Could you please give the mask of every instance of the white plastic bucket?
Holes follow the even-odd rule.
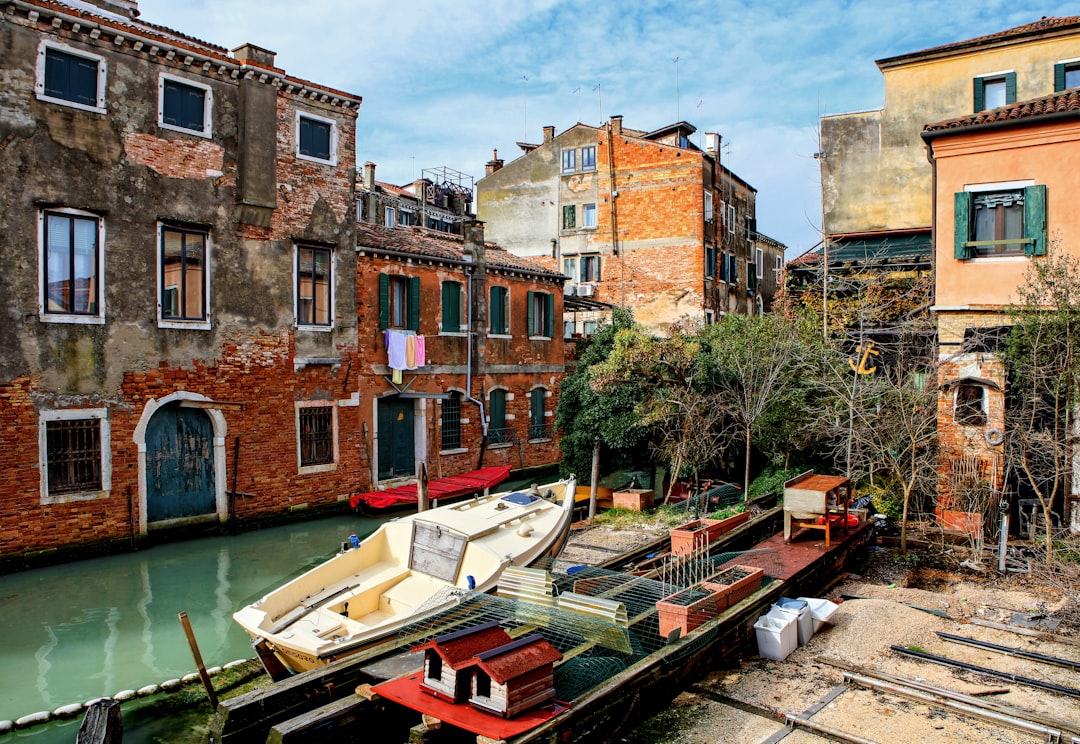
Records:
[[[793,613],[796,617],[798,645],[802,646],[809,642],[815,631],[813,620],[808,603],[802,599],[781,598],[772,606],[780,611]]]
[[[796,618],[790,613],[768,613],[759,617],[754,625],[759,655],[765,658],[776,660],[784,660],[797,646],[797,639]]]
[[[806,601],[808,605],[813,622],[813,628],[816,633],[824,624],[831,623],[831,619],[839,605],[823,598],[799,597],[799,599]]]

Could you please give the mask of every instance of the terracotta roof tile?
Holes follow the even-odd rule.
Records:
[[[464,239],[459,236],[419,227],[405,227],[389,228],[361,221],[357,226],[357,248],[366,248],[460,262],[465,262]],[[562,275],[509,252],[495,243],[485,242],[485,263],[492,268],[524,272],[545,277],[562,279]]]
[[[1080,113],[1080,89],[1071,89],[1065,91],[1042,97],[980,112],[974,114],[925,125],[924,132],[941,132],[947,130],[956,130],[984,124],[1001,123],[1018,120],[1034,119],[1039,117],[1071,112]]]
[[[878,65],[893,63],[913,58],[979,47],[1014,38],[1019,38],[1055,29],[1064,29],[1073,26],[1080,27],[1080,16],[1064,16],[1060,17],[1044,17],[1036,21],[993,33],[961,41],[946,44],[879,60]]]

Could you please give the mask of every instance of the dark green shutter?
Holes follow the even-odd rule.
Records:
[[[535,388],[531,394],[531,423],[534,429],[532,438],[539,438],[543,436],[544,414],[545,390],[541,388]]]
[[[498,286],[491,286],[489,295],[490,332],[494,334],[500,334],[504,333],[504,305],[501,292],[503,288]]]
[[[970,192],[957,192],[954,198],[955,202],[954,217],[954,257],[958,259],[966,259],[971,257],[973,251],[966,243],[970,240],[971,230],[971,221],[973,214],[973,206],[974,194]]]
[[[985,100],[984,79],[980,77],[976,77],[974,80],[974,90],[973,109],[975,113],[982,112],[985,108]]]
[[[461,331],[460,306],[460,285],[456,282],[448,281],[442,283],[442,331],[456,333]]]
[[[534,310],[533,306],[535,293],[530,290],[527,294],[527,336],[534,336]]]
[[[1060,92],[1066,90],[1065,82],[1066,74],[1065,63],[1057,63],[1054,67],[1054,92]]]
[[[756,272],[757,270],[755,262],[748,262],[748,287],[751,291],[755,291],[757,288],[757,276]]]
[[[407,325],[407,329],[418,332],[420,329],[419,323],[420,313],[420,281],[419,277],[409,277],[407,305],[408,309]]]
[[[493,390],[489,397],[489,428],[500,429],[505,428],[505,391],[499,390]]]
[[[554,295],[550,293],[543,294],[545,305],[544,328],[544,336],[550,338],[554,338]]]
[[[1005,83],[1006,105],[1010,105],[1016,102],[1016,72],[1010,72],[1005,74]]]
[[[384,273],[379,273],[379,329],[384,330],[389,327],[390,309],[390,305],[389,288],[390,280],[388,275]]]
[[[1024,188],[1024,238],[1032,238],[1033,242],[1025,246],[1025,254],[1030,255],[1047,255],[1047,247],[1046,186],[1042,184]]]

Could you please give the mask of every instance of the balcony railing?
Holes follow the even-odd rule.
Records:
[[[508,427],[495,428],[493,427],[488,429],[488,441],[491,445],[512,443],[514,439],[512,428]]]
[[[529,439],[532,440],[551,439],[553,432],[553,426],[549,424],[533,424],[529,426]]]

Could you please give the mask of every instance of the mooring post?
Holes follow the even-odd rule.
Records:
[[[201,679],[212,707],[216,710],[218,704],[218,700],[202,658],[186,611],[179,612],[179,618],[181,623],[199,673]]]
[[[594,443],[591,467],[591,477],[590,496],[588,517],[592,520],[596,515],[599,475],[599,466],[601,443],[598,441]]]

